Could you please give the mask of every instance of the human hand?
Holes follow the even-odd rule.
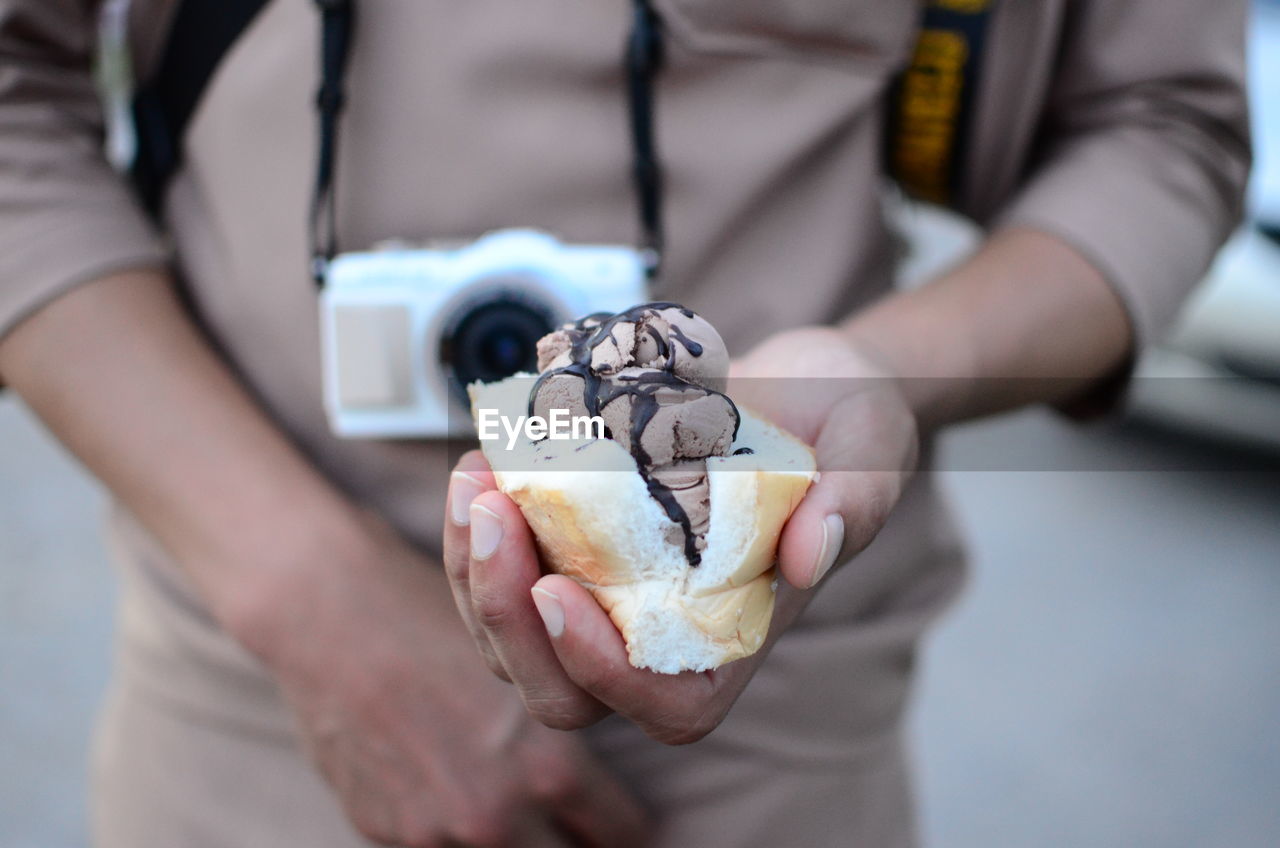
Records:
[[[839,330],[810,326],[773,335],[733,363],[729,392],[736,401],[791,432],[814,448],[820,475],[785,525],[779,542],[778,567],[786,581],[799,589],[816,586],[835,563],[845,561],[871,544],[896,505],[918,461],[918,432],[916,418],[898,380]]]
[[[441,571],[375,519],[367,519],[359,538],[299,571],[300,580],[284,579],[238,622],[238,635],[268,663],[296,717],[303,742],[359,832],[380,843],[413,848],[432,846],[642,846],[647,818],[629,792],[572,736],[551,730],[531,719],[510,687],[490,675],[452,604]]]
[[[630,666],[622,637],[588,591],[567,577],[543,574],[532,535],[516,504],[496,489],[493,475],[479,451],[463,455],[452,477],[445,533],[445,564],[459,609],[494,672],[514,683],[531,715],[555,728],[581,728],[616,710],[654,738],[672,745],[696,741],[717,726],[758,668],[774,641],[796,618],[831,565],[869,545],[897,501],[916,460],[916,422],[896,383],[836,330],[812,328],[775,335],[733,365],[730,395],[815,446],[821,475],[783,529],[777,555],[782,581],[766,645],[755,655],[706,672],[660,675]]]

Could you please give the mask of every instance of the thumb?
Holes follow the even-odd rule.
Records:
[[[915,423],[869,399],[860,397],[835,405],[815,444],[820,474],[786,524],[779,542],[778,556],[779,570],[788,583],[803,590],[814,587],[835,565],[857,554],[873,541],[896,504],[916,459]]]
[[[896,487],[887,477],[900,475],[884,472],[862,473],[827,469],[809,491],[784,528],[778,547],[778,567],[787,582],[799,589],[808,589],[820,582],[836,563],[851,557],[869,545],[887,518]]]

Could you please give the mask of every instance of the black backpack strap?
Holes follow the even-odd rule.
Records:
[[[149,80],[139,87],[134,99],[133,110],[137,146],[131,177],[146,208],[154,215],[158,213],[168,182],[179,165],[184,134],[205,89],[222,58],[269,0],[182,0],[173,22],[160,62]]]

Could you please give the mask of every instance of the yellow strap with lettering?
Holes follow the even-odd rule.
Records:
[[[888,135],[888,162],[890,171],[908,194],[923,200],[946,205],[955,200],[969,114],[976,86],[977,71],[991,0],[927,0],[921,31],[910,63],[897,82]]]

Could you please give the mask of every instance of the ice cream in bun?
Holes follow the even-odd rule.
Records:
[[[651,303],[615,315],[593,314],[556,330],[538,342],[538,375],[517,375],[500,382],[469,386],[477,426],[494,420],[581,421],[596,425],[569,428],[557,438],[544,427],[528,435],[480,439],[500,489],[517,503],[535,535],[545,566],[588,587],[623,635],[632,665],[664,673],[709,669],[756,652],[764,642],[773,610],[775,586],[773,562],[781,529],[816,475],[814,455],[806,444],[735,403],[725,394],[730,359],[721,337],[708,322],[677,303]]]

